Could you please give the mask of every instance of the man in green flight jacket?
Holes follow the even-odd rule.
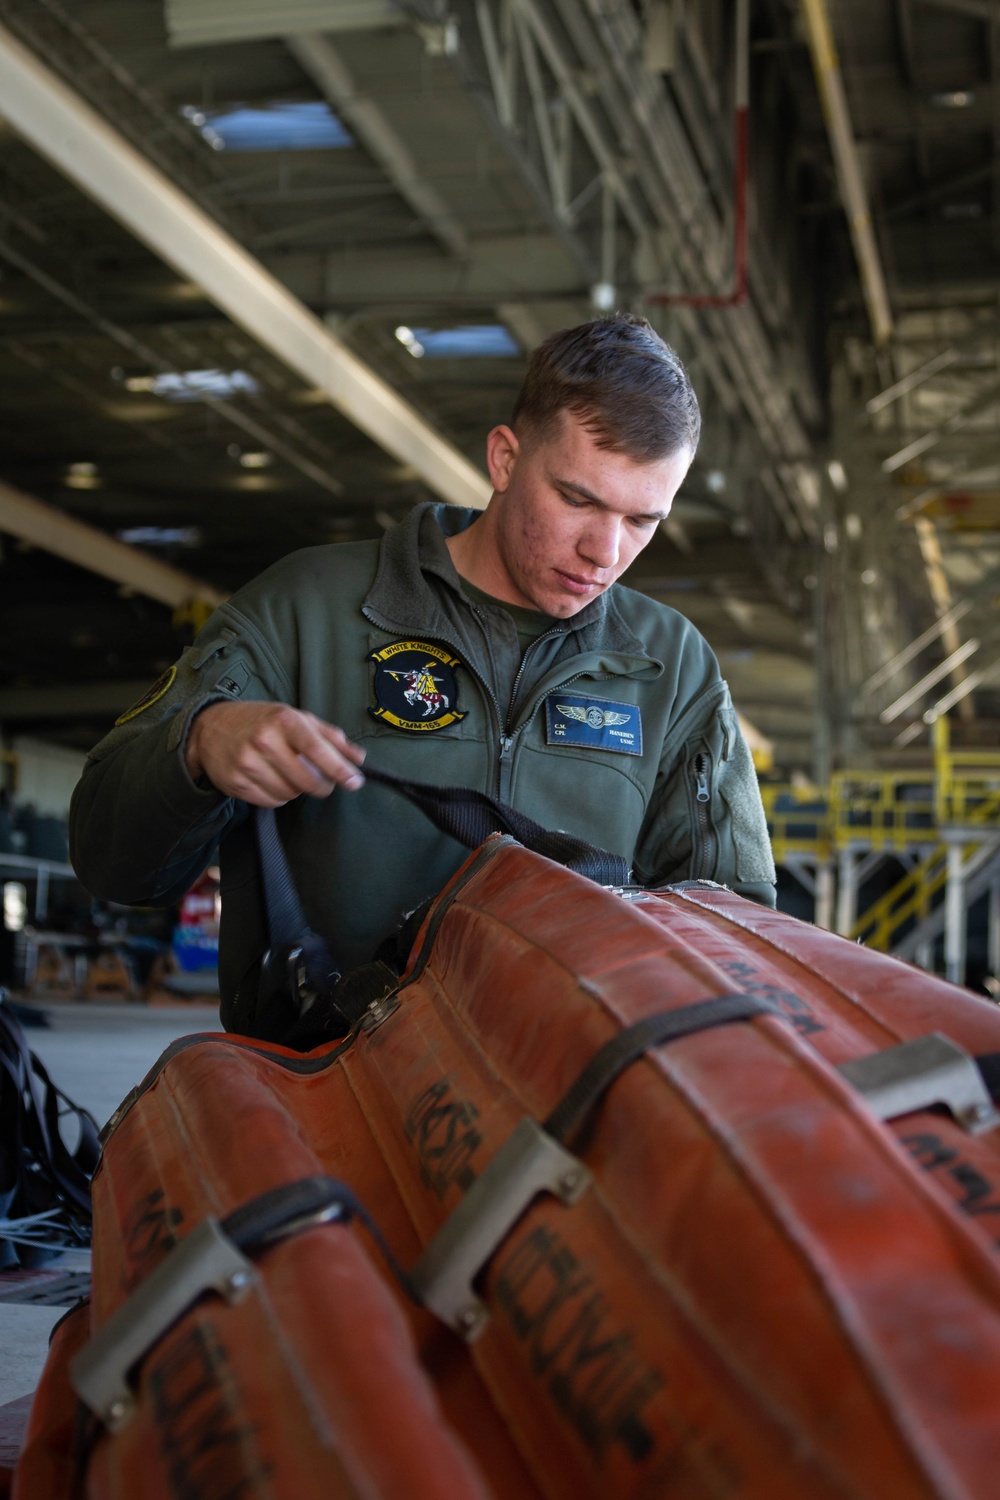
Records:
[[[311,548],[285,558],[222,604],[178,661],[91,753],[71,811],[71,856],[82,880],[98,897],[134,904],[173,904],[216,857],[222,869],[220,983],[225,1026],[255,1034],[253,979],[267,938],[250,807],[273,807],[308,919],[345,968],[366,962],[403,916],[447,882],[467,852],[385,788],[364,780],[364,760],[410,779],[478,788],[499,797],[546,826],[564,830],[627,857],[642,884],[711,878],[773,906],[775,873],[753,766],[715,656],[684,616],[616,583],[668,514],[694,456],[700,431],[698,403],[679,359],[644,321],[620,313],[554,335],[535,352],[511,419],[486,438],[493,495],[484,513],[431,504],[419,506],[382,540]]]

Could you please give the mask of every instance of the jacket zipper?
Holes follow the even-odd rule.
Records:
[[[717,860],[717,836],[711,817],[711,803],[713,760],[711,754],[705,749],[700,749],[689,760],[687,769],[692,796],[691,801],[693,816],[693,848],[691,866],[691,879],[711,878],[715,871]]]
[[[497,794],[501,801],[507,801],[509,797],[516,735],[513,730],[514,712],[519,688],[526,666],[529,654],[546,639],[561,632],[555,629],[543,633],[528,646],[524,653],[513,683],[506,720],[501,712],[499,702],[489,685],[472,669],[486,691],[494,707],[498,729],[499,752],[497,771]],[[488,626],[477,606],[472,607],[486,631]]]

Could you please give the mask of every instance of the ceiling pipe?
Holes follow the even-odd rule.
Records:
[[[893,335],[893,317],[863,181],[842,77],[825,0],[801,0],[813,65],[826,122],[842,200],[847,217],[861,279],[862,289],[874,341],[877,347],[883,347]]]
[[[198,284],[217,307],[310,385],[324,390],[332,405],[389,454],[422,477],[435,493],[453,503],[482,510],[490,496],[488,479],[337,337],[297,298],[180,189],[13,36],[0,25],[0,114],[42,155],[180,274]]]
[[[744,305],[748,298],[748,216],[747,212],[749,161],[749,0],[736,0],[735,15],[735,95],[733,217],[733,290],[727,294],[693,293],[670,294],[664,293],[647,294],[645,300],[652,304],[671,307],[726,308]]]
[[[228,596],[210,585],[110,536],[51,505],[26,494],[0,480],[0,532],[6,533],[173,609],[198,601],[217,608]]]

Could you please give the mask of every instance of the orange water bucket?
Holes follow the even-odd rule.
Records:
[[[1000,1014],[988,1001],[704,883],[659,893],[607,891],[501,838],[472,857],[431,909],[395,1000],[376,1007],[351,1041],[304,1056],[235,1037],[192,1038],[170,1049],[115,1124],[95,1180],[95,1286],[87,1348],[50,1358],[13,1492],[21,1500],[60,1495],[58,1475],[73,1471],[89,1497],[518,1496],[773,1500],[995,1496],[1000,1460],[1000,1134],[977,1056],[1000,1051]],[[315,1177],[338,1179],[367,1207],[385,1248],[357,1218],[304,1214],[252,1248],[238,1299],[228,1279],[186,1302],[166,1328],[144,1328],[140,1290],[174,1274],[183,1252],[249,1202]],[[67,1450],[67,1404],[90,1413]]]

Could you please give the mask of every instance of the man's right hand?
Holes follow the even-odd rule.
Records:
[[[222,793],[262,807],[278,807],[304,793],[318,797],[328,796],[337,785],[354,791],[365,783],[359,769],[366,753],[347,738],[343,731],[304,711],[276,702],[217,702],[200,711],[193,721],[185,750],[185,764],[193,782],[204,776]]]

